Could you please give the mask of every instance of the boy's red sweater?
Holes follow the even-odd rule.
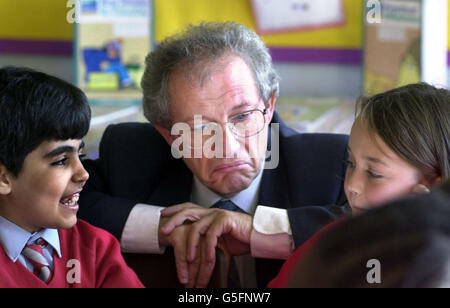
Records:
[[[119,243],[112,235],[101,229],[92,226],[79,219],[77,223],[73,228],[66,230],[59,230],[62,258],[59,258],[55,251],[54,260],[54,273],[51,281],[47,284],[42,281],[18,261],[14,263],[6,254],[3,248],[0,248],[0,288],[101,288],[144,287],[132,269],[127,266],[121,254]],[[79,278],[79,282],[75,278]]]

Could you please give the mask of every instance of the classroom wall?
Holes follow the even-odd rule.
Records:
[[[195,23],[205,20],[228,21],[236,21],[256,31],[256,27],[252,13],[250,0],[232,0],[222,1],[200,0],[156,0],[155,5],[156,16],[159,16],[156,20],[156,40],[159,41],[165,37],[181,30],[186,24]],[[362,0],[343,0],[347,22],[342,26],[315,30],[299,31],[283,34],[262,35],[263,40],[270,46],[301,47],[342,48],[361,48],[362,44],[362,13],[363,5]]]
[[[276,66],[282,78],[281,89],[282,95],[321,95],[358,96],[362,85],[361,49],[363,37],[362,28],[363,0],[343,0],[347,22],[340,27],[261,36],[274,52],[285,51],[289,48],[294,50],[296,55],[301,55],[292,61],[283,53],[273,55],[277,62]],[[69,11],[66,0],[0,0],[0,65],[25,65],[51,73],[73,82],[73,63],[71,58],[73,33],[73,25],[67,22],[66,18]],[[215,20],[219,21],[234,20],[256,30],[251,10],[250,0],[228,0],[224,1],[206,0],[155,0],[156,27],[155,38],[158,42],[165,37],[180,30],[188,23],[196,23],[203,20]]]
[[[21,66],[32,68],[36,70],[42,71],[47,73],[58,77],[69,82],[74,83],[75,80],[74,75],[74,65],[72,57],[62,56],[29,55],[0,54],[0,67],[8,65]]]
[[[362,87],[362,72],[361,59],[363,2],[358,0],[343,0],[346,18],[346,23],[338,27],[305,31],[299,31],[283,34],[262,35],[263,39],[272,50],[277,70],[281,76],[280,91],[281,95],[290,96],[344,96],[355,97],[360,95]],[[156,31],[156,42],[161,41],[166,37],[183,29],[187,24],[200,22],[204,20],[227,21],[236,21],[256,31],[256,26],[252,13],[250,1],[242,0],[213,1],[207,0],[156,0],[155,5],[156,14],[159,18],[155,19]],[[289,49],[297,54],[294,62],[289,61]],[[324,50],[324,56],[319,55]]]
[[[74,79],[72,53],[73,25],[67,22],[66,16],[70,8],[66,8],[67,0],[0,0],[0,66],[9,65],[25,66],[44,71],[55,75],[73,83]]]
[[[66,18],[70,8],[67,7],[68,0],[0,0],[0,39],[37,40],[71,41],[73,37],[73,26],[67,22]],[[231,20],[239,22],[252,29],[256,29],[251,10],[250,0],[229,0],[225,1],[203,0],[154,0],[156,15],[156,40],[159,41],[165,37],[183,28],[185,24],[198,22],[204,20],[216,20],[220,21]],[[300,31],[284,34],[266,35],[262,36],[267,45],[278,46],[336,48],[362,48],[362,16],[363,0],[343,0],[347,22],[342,26],[319,30]],[[448,43],[450,51],[450,39]]]
[[[280,91],[281,95],[288,96],[334,96],[355,97],[359,95],[362,87],[362,67],[358,65],[316,64],[302,64],[276,63],[275,68],[281,77]],[[6,65],[14,65],[25,66],[49,73],[70,82],[75,82],[73,67],[73,61],[71,57],[32,55],[22,55],[0,54],[0,67]]]
[[[67,23],[66,16],[69,10],[66,6],[68,0],[0,0],[0,39],[37,40],[46,40],[71,41],[73,37],[73,29],[71,24]]]

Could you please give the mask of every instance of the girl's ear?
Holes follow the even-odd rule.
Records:
[[[442,181],[441,177],[439,176],[435,177],[426,178],[424,177],[420,183],[421,184],[426,186],[426,187],[430,189],[434,186],[441,183]]]
[[[3,164],[0,164],[0,195],[8,195],[11,191],[11,182],[10,180],[11,174]]]

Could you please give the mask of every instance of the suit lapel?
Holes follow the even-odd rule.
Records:
[[[286,179],[286,175],[282,169],[284,169],[284,162],[280,161],[280,163],[278,167],[274,169],[267,169],[263,171],[263,175],[261,181],[258,201],[258,205],[262,205],[271,207],[287,209],[292,207],[289,200],[289,189],[288,184]]]
[[[291,207],[289,199],[289,188],[287,178],[287,171],[282,153],[278,152],[279,161],[278,166],[273,169],[264,169],[262,177],[258,201],[258,205],[262,205],[267,206],[286,209]],[[280,132],[279,130],[280,135],[285,135],[285,127],[275,112],[271,124],[274,123],[279,124]],[[269,129],[268,140],[268,146],[267,144],[268,151],[272,151],[272,129]],[[281,151],[281,145],[278,143],[277,148]],[[279,142],[281,143],[281,138],[278,138]]]
[[[258,205],[262,205],[277,208],[288,209],[292,207],[290,199],[290,188],[287,181],[288,171],[282,150],[282,143],[285,137],[295,133],[290,129],[284,126],[283,122],[279,118],[275,112],[272,123],[279,123],[279,131],[280,135],[278,147],[280,151],[279,156],[279,165],[274,169],[267,169],[263,171],[259,195]],[[265,288],[272,277],[275,277],[284,261],[277,260],[261,259],[256,258],[255,261],[256,272],[258,287]],[[272,149],[271,140],[271,130],[269,130],[268,150]]]

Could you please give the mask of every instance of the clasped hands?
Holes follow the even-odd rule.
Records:
[[[180,282],[189,288],[196,287],[207,287],[210,280],[216,264],[216,248],[223,250],[227,258],[250,253],[250,239],[253,226],[253,216],[237,212],[233,212],[215,208],[203,208],[192,203],[184,203],[169,207],[162,211],[159,229],[160,246],[172,246],[174,250],[178,278]],[[423,185],[416,185],[410,193],[415,194],[430,193],[429,189]]]
[[[251,215],[214,208],[203,208],[192,203],[185,203],[169,207],[162,211],[159,229],[160,246],[173,246],[179,282],[190,288],[194,287],[201,288],[207,287],[210,280],[216,264],[216,248],[221,248],[227,257],[248,254],[250,250],[250,238],[253,225],[253,219]]]

